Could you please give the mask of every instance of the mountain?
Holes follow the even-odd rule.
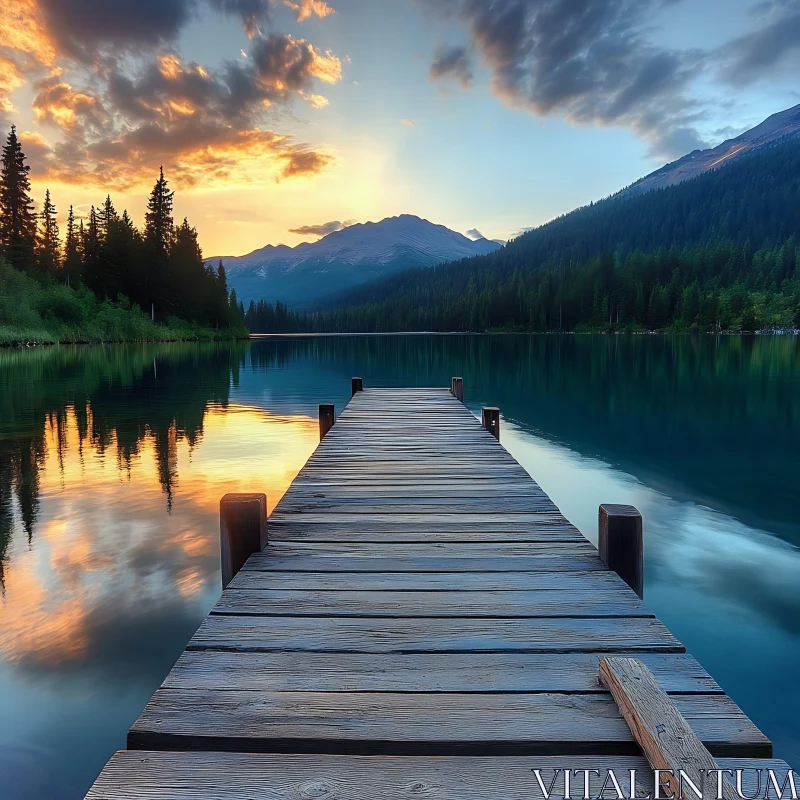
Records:
[[[785,139],[800,136],[800,104],[791,108],[772,115],[756,127],[711,149],[696,150],[650,174],[620,192],[620,196],[630,196],[640,194],[655,189],[674,185],[696,177],[709,170],[725,166],[746,155]]]
[[[227,271],[229,283],[246,306],[250,300],[281,301],[291,307],[311,307],[323,299],[354,288],[374,279],[385,278],[405,269],[429,266],[493,252],[501,246],[484,238],[472,240],[447,228],[412,215],[401,215],[380,221],[354,225],[332,233],[313,243],[303,243],[293,248],[285,245],[269,245],[242,257],[221,257]],[[215,265],[220,257],[206,260],[210,264]]]
[[[744,330],[800,328],[800,137],[792,131],[798,109],[789,109],[737,139],[744,146],[735,155],[700,171],[697,175],[651,191],[622,192],[579,209],[521,235],[493,253],[424,270],[409,271],[365,285],[335,299],[327,308],[333,313],[281,321],[299,330],[338,331],[481,330],[510,327],[525,330],[613,329]],[[249,329],[258,330],[248,318]]]

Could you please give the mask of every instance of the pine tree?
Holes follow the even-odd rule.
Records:
[[[35,264],[36,221],[33,203],[30,196],[29,166],[25,162],[25,157],[13,125],[2,150],[2,168],[0,172],[0,243],[11,263],[17,267],[30,270]]]
[[[82,267],[84,282],[98,297],[106,297],[106,280],[101,259],[101,242],[99,232],[99,224],[97,212],[92,204],[90,212],[88,226],[83,236],[83,262]]]
[[[155,305],[162,313],[169,311],[170,292],[172,281],[169,272],[169,250],[174,231],[173,208],[174,193],[168,189],[168,184],[161,166],[160,176],[155,185],[148,200],[144,231],[145,255],[142,265],[137,300],[146,310],[150,310],[151,304]]]
[[[82,220],[80,229],[76,228],[74,214],[73,206],[70,205],[67,222],[67,228],[64,255],[64,269],[65,281],[68,285],[77,285],[81,277],[81,271],[82,227]]]
[[[40,271],[45,275],[54,276],[61,267],[59,230],[56,218],[56,211],[48,189],[46,193],[43,208],[41,213],[42,229],[37,245],[37,260]]]
[[[110,228],[114,222],[119,218],[109,195],[108,194],[102,208],[98,213],[98,232],[101,239],[105,241],[108,237]]]
[[[196,229],[190,226],[186,217],[180,226],[175,229],[170,250],[170,310],[183,317],[199,320],[205,315],[207,285],[205,269]]]
[[[104,292],[107,296],[114,299],[128,288],[125,284],[132,257],[132,243],[127,240],[126,231],[122,226],[110,196],[108,195],[97,215],[97,221],[99,244],[99,255],[103,279]]]

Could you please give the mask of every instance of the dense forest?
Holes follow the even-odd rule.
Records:
[[[0,343],[18,340],[60,341],[188,338],[243,334],[243,309],[228,285],[222,262],[214,269],[205,266],[196,231],[186,219],[176,225],[173,216],[174,195],[162,170],[149,197],[143,230],[138,230],[124,209],[120,215],[109,195],[97,209],[94,205],[81,219],[70,205],[62,241],[55,205],[48,189],[38,214],[31,196],[30,169],[13,126],[2,150],[2,170],[0,174]]]
[[[245,315],[249,329],[256,332],[309,331],[479,331],[493,329],[546,330],[750,330],[800,328],[800,142],[789,140],[684,183],[633,197],[618,195],[570,213],[523,235],[492,254],[421,270],[411,270],[361,288],[336,299],[330,308],[317,313],[292,313],[282,305],[252,304]]]

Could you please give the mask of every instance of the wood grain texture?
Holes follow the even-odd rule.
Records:
[[[674,638],[659,620],[651,618],[587,619],[482,619],[476,618],[442,619],[302,618],[209,615],[187,645],[188,649],[212,649],[249,652],[287,651],[386,653],[477,652],[531,652],[554,653],[579,652],[684,652],[685,648]]]
[[[353,692],[476,692],[499,693],[516,692],[607,693],[599,680],[597,655],[588,653],[550,654],[503,653],[446,653],[415,655],[305,652],[300,658],[295,652],[241,653],[212,650],[184,651],[162,686],[179,689]],[[722,690],[693,657],[686,654],[647,653],[639,656],[653,673],[661,686],[668,693],[722,694]]]
[[[654,676],[643,662],[634,658],[616,657],[599,659],[599,674],[602,684],[609,689],[633,736],[654,770],[662,770],[660,777],[666,796],[674,795],[679,800],[689,800],[692,789],[684,786],[680,776],[681,771],[704,796],[714,796],[716,780],[709,781],[708,772],[718,770],[718,766],[689,721],[669,696],[662,690]],[[726,800],[737,800],[736,790],[728,781],[722,780],[722,797]],[[770,749],[762,755],[771,756],[771,745],[765,745]]]
[[[600,590],[590,593],[582,589],[568,590],[513,591],[494,594],[470,591],[436,592],[377,592],[309,590],[249,590],[227,589],[212,610],[212,614],[313,617],[444,618],[480,617],[484,618],[593,617],[653,617],[652,613],[633,593],[622,590]]]
[[[558,556],[545,554],[528,556],[472,557],[446,556],[420,556],[404,558],[376,557],[357,555],[325,556],[303,555],[276,556],[263,553],[254,553],[242,567],[242,571],[249,570],[276,572],[286,571],[328,573],[345,572],[466,573],[540,572],[606,570],[598,555],[590,553]]]
[[[533,772],[538,769],[545,785],[568,769],[593,770],[599,766],[595,756],[545,757],[376,757],[221,753],[178,753],[123,751],[116,753],[87,795],[87,800],[258,800],[435,800],[544,800]],[[785,761],[760,759],[720,759],[721,768],[744,770],[743,793],[754,796],[756,769],[772,769],[783,777],[789,768]],[[622,776],[637,770],[637,785],[646,794],[654,794],[652,775],[644,758],[640,757],[604,757],[602,767]],[[590,796],[595,797],[601,788],[601,778],[590,774]]]
[[[635,755],[641,752],[613,699],[608,694],[459,694],[218,691],[159,689],[129,732],[128,747],[133,749],[226,750],[245,752],[345,753],[387,755],[546,755]],[[770,743],[727,696],[694,694],[670,696],[697,737],[715,754],[754,757],[771,757]]]
[[[443,592],[469,590],[496,593],[521,590],[568,589],[581,589],[588,593],[627,586],[615,573],[601,570],[587,571],[483,572],[452,572],[446,573],[424,572],[330,572],[261,571],[253,569],[241,571],[229,586],[233,589],[298,589],[328,591],[400,591],[404,592],[433,591]]]

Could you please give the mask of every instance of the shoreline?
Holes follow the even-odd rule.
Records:
[[[264,338],[311,337],[409,336],[473,336],[496,335],[559,335],[576,336],[597,335],[610,336],[614,335],[631,336],[792,336],[800,336],[800,329],[792,329],[749,331],[726,330],[722,331],[672,331],[664,329],[659,330],[625,331],[531,331],[517,330],[459,331],[399,331],[377,332],[292,332],[270,333],[251,333],[248,338],[253,339]]]
[[[111,339],[107,340],[99,339],[47,340],[34,340],[0,341],[0,348],[16,349],[79,345],[83,346],[96,345],[127,344],[161,344],[195,342],[248,341],[252,336],[231,335],[233,336],[191,337],[175,337],[159,339]]]
[[[800,336],[800,330],[757,331],[672,331],[666,330],[640,331],[509,331],[498,330],[479,332],[473,331],[402,331],[380,332],[308,332],[252,333],[248,335],[170,337],[154,339],[68,339],[60,340],[56,338],[44,340],[24,339],[5,341],[0,341],[0,348],[16,349],[73,345],[154,344],[202,342],[241,341],[276,338],[322,338],[345,337],[454,336],[564,335],[569,336],[748,336]]]

